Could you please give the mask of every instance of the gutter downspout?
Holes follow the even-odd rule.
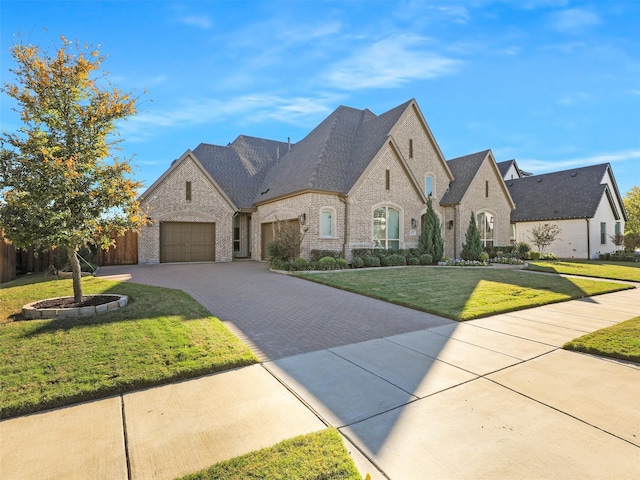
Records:
[[[590,237],[590,225],[589,218],[586,218],[587,232],[587,259],[591,260],[591,256]]]
[[[347,256],[347,252],[348,246],[347,247],[348,233],[348,226],[349,228],[348,221],[348,197],[345,195],[339,195],[339,200],[345,204],[344,213],[344,224],[343,247],[343,256],[346,260]]]

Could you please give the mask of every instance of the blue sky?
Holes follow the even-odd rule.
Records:
[[[68,1],[1,1],[2,83],[14,80],[7,71],[12,65],[7,51],[21,33],[22,40],[55,51],[60,35],[99,47],[109,57],[103,65],[111,82],[122,90],[143,93],[137,115],[118,126],[123,141],[119,155],[133,158],[135,177],[149,186],[182,154],[202,142],[225,145],[241,134],[292,142],[299,141],[340,104],[381,113],[415,97],[446,159],[490,148],[498,161],[515,158],[520,167],[535,174],[610,161],[622,195],[640,182],[640,2],[634,0],[566,1],[562,0],[374,1]],[[16,130],[20,125],[7,96],[2,96],[2,130]]]

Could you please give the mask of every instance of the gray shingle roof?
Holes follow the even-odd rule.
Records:
[[[511,222],[593,218],[604,193],[608,190],[607,185],[602,183],[605,174],[609,168],[609,164],[597,165],[526,177],[506,181],[507,187],[516,205],[516,209],[511,212]]]
[[[363,110],[340,106],[302,140],[294,145],[291,151],[269,170],[254,200],[258,203],[296,192],[311,189],[341,193],[347,193],[364,171],[373,157],[382,146],[399,118],[413,100],[409,101],[383,114],[377,116],[367,109]]]
[[[504,178],[506,174],[513,164],[517,170],[517,166],[516,163],[514,159],[505,161],[500,162],[496,162],[501,175]]]
[[[276,164],[277,160],[278,148],[281,157],[287,153],[288,143],[241,135],[226,147],[202,143],[192,152],[238,208],[252,208],[253,200],[269,168]]]
[[[440,202],[441,206],[454,205],[459,204],[480,167],[482,163],[490,152],[490,149],[446,161],[455,179],[450,184],[448,190],[442,198]]]

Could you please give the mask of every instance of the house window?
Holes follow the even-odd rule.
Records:
[[[386,175],[385,179],[386,189],[387,191],[390,190],[390,171],[388,168],[386,171]]]
[[[320,230],[320,237],[331,238],[335,237],[335,209],[327,207],[320,210],[321,223]]]
[[[489,180],[485,181],[485,197],[488,198],[489,196]]]
[[[606,222],[601,222],[600,224],[600,228],[601,244],[604,245],[607,243],[606,224]]]
[[[426,175],[425,180],[425,193],[427,197],[429,197],[434,196],[434,192],[433,187],[434,187],[433,176],[429,175]]]
[[[399,249],[400,231],[400,216],[399,211],[391,207],[379,207],[374,210],[373,215],[373,231],[374,247],[379,248],[390,249],[395,250]]]
[[[240,220],[239,216],[236,215],[233,219],[233,251],[236,253],[240,251]]]
[[[192,183],[189,181],[187,181],[186,184],[186,201],[191,201],[192,199]]]
[[[477,224],[482,243],[484,247],[493,246],[494,242],[494,217],[491,213],[483,212],[477,215]]]
[[[621,236],[621,224],[620,222],[616,222],[615,225],[615,235],[617,238],[620,234]]]
[[[410,159],[413,158],[413,140],[411,139],[409,139],[409,157]]]
[[[511,223],[510,225],[511,227],[510,232],[510,245],[515,245],[516,243],[516,225],[515,223]]]

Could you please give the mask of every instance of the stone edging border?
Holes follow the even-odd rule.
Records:
[[[109,311],[117,310],[126,306],[128,302],[128,296],[124,295],[110,294],[102,294],[98,295],[85,295],[85,297],[102,296],[107,296],[114,297],[113,301],[97,306],[74,307],[68,308],[58,308],[38,309],[33,306],[37,304],[50,299],[39,300],[23,306],[22,312],[25,319],[58,319],[88,316]],[[71,298],[69,297],[61,297],[64,298]]]

